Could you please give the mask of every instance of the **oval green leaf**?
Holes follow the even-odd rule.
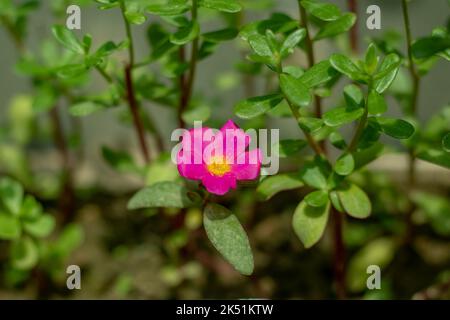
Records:
[[[301,201],[294,213],[292,223],[294,231],[301,241],[306,248],[310,248],[320,240],[325,230],[327,224],[329,213],[330,205],[328,201],[325,206],[319,207],[313,207],[308,205],[305,201]]]

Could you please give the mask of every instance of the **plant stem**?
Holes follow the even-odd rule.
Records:
[[[186,126],[182,117],[184,109],[185,91],[185,86],[186,78],[185,80],[185,75],[184,73],[179,76],[179,93],[180,91],[179,97],[178,118],[178,125],[180,128],[184,128]],[[180,63],[184,63],[185,61],[185,48],[184,46],[180,46],[179,51],[179,57]]]
[[[197,36],[192,42],[190,62],[190,68],[188,77],[186,82],[181,93],[180,105],[178,111],[180,127],[184,127],[185,124],[181,117],[183,113],[189,105],[192,97],[194,84],[196,73],[198,58],[199,37]],[[198,12],[198,0],[192,0],[191,17],[193,22],[197,20]]]
[[[408,8],[408,4],[406,0],[402,0],[402,5],[404,24],[407,42],[408,64],[410,74],[413,83],[410,109],[406,111],[410,116],[415,117],[417,112],[420,84],[420,78],[416,70],[412,54],[412,40]],[[410,191],[413,190],[416,184],[416,161],[414,147],[409,147],[408,153],[409,157],[408,170],[408,182]],[[405,243],[409,243],[412,237],[413,230],[412,215],[414,211],[414,204],[411,203],[408,211],[406,215],[406,227],[407,227],[405,239]]]
[[[350,43],[353,54],[357,55],[359,52],[359,46],[358,25],[358,20],[356,20],[355,25],[351,28],[350,33]],[[358,13],[358,9],[357,0],[348,0],[348,7],[350,11],[357,15]]]
[[[127,19],[125,14],[125,10],[126,10],[124,1],[123,0],[120,2],[120,6],[123,19],[129,44],[129,62],[125,65],[124,72],[125,76],[126,92],[127,92],[126,96],[130,110],[133,120],[134,125],[139,142],[142,154],[147,165],[151,159],[150,153],[146,143],[144,125],[143,127],[142,119],[140,118],[138,102],[135,95],[134,86],[132,75],[132,71],[134,64],[134,46],[132,34],[130,25]],[[107,79],[100,70],[99,70],[102,75]]]
[[[149,163],[151,159],[149,150],[148,149],[145,138],[145,132],[143,124],[139,114],[139,108],[135,97],[134,88],[132,80],[131,69],[130,65],[125,65],[125,78],[127,93],[127,98],[129,106],[132,116],[135,129],[137,134],[141,149],[143,155],[146,163]]]
[[[54,143],[60,155],[62,163],[63,173],[63,186],[60,198],[59,199],[59,209],[62,213],[63,225],[71,221],[74,213],[75,196],[73,186],[73,160],[69,152],[63,128],[61,122],[58,106],[54,106],[49,113],[53,126]]]
[[[348,147],[347,152],[351,153],[355,151],[359,142],[363,132],[367,124],[368,118],[368,95],[365,100],[365,104],[364,113],[360,120],[355,132],[355,133]],[[368,94],[369,95],[372,89],[372,85],[370,84],[369,83]]]
[[[334,259],[334,266],[336,293],[338,299],[346,299],[346,291],[345,284],[346,286],[345,273],[345,261],[346,257],[345,248],[343,240],[343,217],[341,213],[336,210],[331,205],[331,214],[333,219]]]
[[[317,155],[324,155],[325,153],[321,146],[316,142],[311,134],[302,128],[299,124],[299,119],[301,119],[301,115],[298,110],[289,99],[285,96],[285,98],[296,121],[299,127],[305,136],[306,140],[307,139],[308,143]]]
[[[305,40],[306,46],[306,50],[308,62],[308,67],[311,68],[315,63],[315,58],[314,47],[309,28],[308,18],[305,9],[301,6],[300,2],[298,2],[300,13],[300,19],[301,17],[300,26],[306,29],[306,33]],[[322,104],[320,96],[314,95],[315,107],[315,114],[317,118],[320,118],[322,114]]]

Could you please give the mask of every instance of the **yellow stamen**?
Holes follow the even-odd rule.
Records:
[[[227,163],[226,162],[224,157],[214,157],[214,159],[213,157],[208,165],[207,163],[207,170],[212,174],[220,177],[231,171],[231,166]]]

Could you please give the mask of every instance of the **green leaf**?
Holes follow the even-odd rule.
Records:
[[[368,197],[364,191],[354,184],[349,184],[346,188],[337,190],[338,195],[341,203],[346,213],[355,218],[363,219],[368,217],[371,212],[371,203]]]
[[[102,150],[102,154],[103,158],[111,167],[120,172],[132,172],[134,173],[139,172],[139,168],[136,165],[132,157],[128,153],[119,151],[113,150],[103,145]]]
[[[253,256],[247,235],[236,216],[226,208],[214,203],[208,203],[204,210],[203,221],[206,232],[209,239],[213,245],[230,264],[239,272],[244,275],[252,275],[254,268]]]
[[[318,157],[316,157],[314,161],[307,162],[304,166],[300,172],[300,176],[303,182],[307,185],[314,188],[319,189],[327,189],[327,184],[328,177],[330,173],[330,169],[329,166],[325,160]]]
[[[321,39],[333,37],[337,35],[345,32],[349,30],[353,26],[356,21],[356,16],[352,13],[346,13],[336,20],[326,24],[322,27],[314,38],[314,40],[319,40]]]
[[[332,132],[329,136],[329,139],[331,144],[338,149],[343,150],[347,148],[347,144],[344,138],[339,132],[335,131],[336,132]]]
[[[294,49],[304,38],[306,34],[306,30],[303,28],[297,30],[293,32],[286,38],[281,47],[280,53],[282,57],[284,57],[291,53]]]
[[[448,133],[443,137],[442,141],[442,145],[444,150],[448,152],[450,152],[450,133]]]
[[[21,219],[28,221],[36,220],[38,218],[42,215],[43,211],[42,205],[36,200],[33,196],[27,195],[24,200],[21,207],[20,213],[19,215]]]
[[[305,130],[310,133],[314,133],[321,129],[323,127],[324,123],[322,119],[310,117],[300,117],[302,118],[298,119],[299,124],[303,130]]]
[[[428,162],[444,167],[450,169],[450,153],[442,150],[432,149],[418,153],[417,157]]]
[[[357,65],[352,62],[349,58],[344,55],[340,54],[333,54],[330,58],[330,62],[333,67],[334,68],[341,73],[347,76],[351,79],[356,81],[360,81],[368,79],[366,78],[368,77],[364,75]]]
[[[327,224],[329,213],[330,205],[328,201],[325,206],[319,207],[313,207],[308,205],[305,201],[301,201],[294,213],[292,222],[294,231],[301,241],[306,248],[310,248],[320,240],[325,230]]]
[[[83,117],[91,114],[104,109],[106,108],[102,105],[91,101],[83,101],[85,102],[80,102],[73,105],[69,107],[69,112],[72,116],[79,117]]]
[[[18,215],[22,204],[24,193],[23,189],[20,183],[16,182],[16,181],[9,178],[2,178],[0,181],[0,202],[7,211],[13,215]]]
[[[174,182],[164,181],[166,182],[160,182],[145,188],[137,192],[129,201],[127,206],[129,210],[145,208],[163,207],[178,208],[185,208],[194,205],[194,202],[188,197],[188,191],[184,185]]]
[[[200,0],[199,2],[199,6],[228,13],[234,13],[238,12],[242,10],[242,7],[237,0]]]
[[[353,84],[351,84],[344,87],[344,98],[346,102],[346,105],[349,110],[359,109],[360,108],[364,108],[365,103],[363,94],[360,88]]]
[[[277,155],[281,158],[285,158],[293,155],[297,153],[305,147],[307,146],[307,142],[303,140],[297,139],[285,139],[287,140],[282,140],[272,146],[272,149],[275,153]]]
[[[368,110],[369,114],[374,115],[378,115],[382,114],[386,112],[388,107],[387,106],[386,102],[383,96],[379,94],[376,90],[372,90],[369,94],[368,99]]]
[[[376,71],[378,64],[378,58],[376,52],[376,46],[372,43],[371,43],[368,48],[365,57],[365,68],[368,74],[372,74]]]
[[[308,88],[299,80],[288,74],[280,74],[280,86],[284,94],[290,102],[298,106],[308,106],[311,101],[311,95]]]
[[[322,190],[318,190],[308,194],[304,199],[304,200],[307,204],[308,205],[312,207],[322,207],[326,205],[328,201],[328,194],[326,191]]]
[[[408,139],[414,134],[415,130],[414,126],[405,120],[389,118],[379,117],[375,119],[380,126],[382,132],[388,135],[397,139]]]
[[[276,194],[282,191],[296,189],[305,186],[297,173],[292,173],[290,174],[280,174],[273,176],[268,177],[263,180],[259,185],[256,190],[261,200],[268,200]]]
[[[345,211],[343,207],[341,202],[340,201],[338,194],[336,191],[332,191],[329,193],[329,197],[331,201],[331,203],[335,209],[339,212],[344,213]]]
[[[54,217],[48,214],[44,214],[46,215],[41,215],[37,220],[33,221],[28,221],[24,222],[23,226],[25,231],[32,236],[40,238],[47,237],[53,230],[55,226],[55,221]]]
[[[24,237],[12,243],[10,255],[11,259],[11,263],[13,267],[21,270],[29,270],[33,268],[37,264],[39,257],[38,249],[35,243],[30,237]]]
[[[7,213],[1,212],[0,213],[0,239],[7,240],[19,239],[21,232],[21,227],[19,219]]]
[[[248,39],[249,44],[255,53],[260,56],[265,57],[271,57],[273,53],[272,54],[272,50],[269,45],[265,36],[257,34],[253,34],[255,35],[251,35]]]
[[[127,20],[129,23],[138,25],[143,24],[146,20],[146,16],[142,13],[135,11],[126,11],[125,14],[125,16]]]
[[[256,97],[255,97],[244,100],[240,102],[236,105],[234,110],[236,115],[241,118],[246,119],[250,119],[259,116],[263,114],[280,103],[284,99],[280,95],[276,94],[269,95]]]
[[[340,10],[336,5],[328,3],[322,3],[315,0],[302,0],[301,5],[305,8],[307,12],[319,19],[325,21],[332,21],[336,20],[341,17],[342,14]]]
[[[427,221],[438,235],[446,237],[450,236],[450,219],[448,219],[448,214],[450,211],[450,203],[447,197],[434,194],[427,192],[422,192],[416,191],[412,193],[412,200],[426,217]]]
[[[339,157],[336,162],[335,165],[334,169],[337,174],[344,176],[346,176],[352,173],[355,167],[355,162],[353,157],[351,153],[346,153]]]
[[[170,2],[163,4],[157,3],[151,4],[147,6],[147,11],[155,15],[162,16],[177,16],[182,14],[188,11],[189,10],[189,6],[185,3],[179,2]]]
[[[304,72],[304,73],[299,79],[305,85],[309,88],[313,88],[326,83],[331,80],[337,77],[338,73],[332,66],[329,60],[324,60],[314,65],[309,69]]]
[[[69,30],[65,27],[60,25],[56,25],[52,27],[52,32],[55,37],[63,46],[69,50],[79,54],[84,54],[85,52],[83,46],[79,40],[76,37],[73,32]]]
[[[361,118],[364,113],[364,109],[361,108],[352,110],[348,108],[344,107],[338,107],[328,111],[324,113],[323,117],[325,124],[332,127],[339,126],[346,124]]]
[[[238,34],[238,30],[234,28],[226,28],[224,29],[218,30],[202,34],[202,36],[205,40],[213,42],[220,42],[235,39]]]
[[[385,76],[381,77],[377,80],[374,81],[374,88],[377,92],[381,94],[388,89],[397,76],[401,62],[401,61],[398,55],[393,53],[386,56],[382,63],[379,69],[378,73],[382,73],[384,74],[389,71]]]
[[[380,143],[374,143],[373,145],[360,151],[355,152],[353,155],[355,162],[355,170],[359,169],[365,166],[371,162],[377,159],[382,153],[384,149],[384,145]]]
[[[391,238],[379,238],[370,242],[352,256],[349,262],[346,278],[347,278],[347,285],[352,292],[357,292],[367,290],[367,281],[368,277],[367,270],[368,266],[375,265],[381,268],[384,268],[389,265],[395,256],[396,248],[396,242]]]
[[[179,29],[175,33],[171,35],[170,40],[173,44],[179,45],[183,45],[194,40],[194,39],[198,37],[200,30],[200,29],[199,25],[197,21],[191,21],[190,23],[184,26],[183,26]]]
[[[415,59],[425,59],[442,52],[450,48],[450,37],[444,37],[432,36],[430,37],[426,37],[419,39],[413,43],[412,48],[412,53]]]

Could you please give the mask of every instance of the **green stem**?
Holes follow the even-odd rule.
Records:
[[[359,47],[358,26],[358,21],[356,21],[354,26],[351,28],[350,33],[350,45],[352,50],[352,54],[357,55],[359,51]],[[358,9],[357,0],[348,0],[348,9],[356,15],[358,15]]]
[[[410,74],[413,83],[410,109],[406,111],[410,116],[415,117],[417,112],[420,84],[420,78],[416,70],[412,53],[412,43],[413,41],[411,33],[410,21],[408,8],[408,4],[406,0],[402,0],[402,5],[404,24],[407,42],[408,64]],[[415,152],[413,147],[409,147],[408,154],[409,156],[408,173],[409,190],[413,190],[416,184],[416,161]],[[415,207],[412,202],[406,216],[406,226],[407,228],[405,238],[405,243],[409,243],[412,238],[413,229],[412,216]]]
[[[125,13],[126,9],[124,0],[121,0],[120,5],[123,20],[125,25],[126,33],[129,44],[128,46],[129,50],[129,62],[125,65],[124,72],[125,83],[126,91],[126,97],[132,117],[133,122],[136,133],[144,160],[148,164],[151,160],[150,154],[145,137],[145,132],[141,117],[139,111],[139,105],[135,95],[134,86],[132,75],[132,71],[134,64],[134,46],[132,34],[130,25],[126,17]],[[105,77],[106,73],[102,73],[102,69],[97,69],[108,82],[108,77]]]
[[[134,44],[132,34],[131,27],[125,15],[126,9],[124,0],[121,0],[120,3],[121,12],[123,20],[125,25],[126,35],[129,42],[128,46],[129,56],[129,65],[133,67],[134,65],[134,56],[135,58],[134,49]]]
[[[315,56],[314,45],[312,40],[310,31],[309,27],[308,18],[306,11],[302,6],[299,0],[298,4],[300,13],[301,22],[300,20],[300,26],[304,28],[306,32],[305,40],[307,57],[308,61],[308,67],[311,68],[315,63]],[[320,97],[314,95],[315,107],[315,113],[316,117],[320,118],[322,114],[322,102]]]
[[[369,96],[371,89],[372,91],[372,86],[373,85],[369,84],[368,93],[365,103],[364,113],[360,120],[355,132],[355,133],[351,141],[347,150],[350,153],[354,152],[356,149],[361,137],[364,130],[367,124],[368,120],[368,94]]]
[[[181,116],[186,109],[189,105],[193,92],[194,83],[196,75],[197,64],[198,60],[199,39],[198,36],[192,42],[190,62],[190,68],[188,77],[184,87],[183,85],[182,99],[181,97],[180,101],[180,105],[178,111],[180,121],[180,128],[185,126],[184,122],[181,118]],[[191,13],[192,21],[196,21],[198,16],[198,0],[192,0],[192,4]]]

